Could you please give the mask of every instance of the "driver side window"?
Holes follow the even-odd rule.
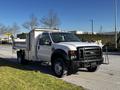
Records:
[[[40,39],[39,40],[39,45],[50,45],[50,41],[51,43],[50,38],[48,33],[43,33]]]

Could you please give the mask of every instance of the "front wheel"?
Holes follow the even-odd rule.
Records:
[[[95,72],[98,68],[98,66],[94,66],[94,67],[91,66],[86,69],[90,72]]]
[[[58,77],[62,77],[67,74],[67,71],[65,67],[65,64],[62,58],[59,58],[55,59],[52,65],[53,70],[56,76]]]

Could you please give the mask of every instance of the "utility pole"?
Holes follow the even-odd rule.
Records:
[[[114,13],[115,25],[114,27],[115,31],[115,48],[117,48],[117,0],[114,0]]]
[[[94,22],[93,24],[93,19],[89,20],[91,21],[91,26],[92,34],[93,36],[93,26]]]
[[[103,28],[101,24],[99,33],[102,34],[102,33]]]

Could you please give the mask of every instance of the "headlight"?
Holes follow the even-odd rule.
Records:
[[[68,52],[70,59],[76,59],[77,57],[77,51],[70,51]]]

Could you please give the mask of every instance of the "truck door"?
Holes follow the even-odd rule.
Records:
[[[50,61],[51,55],[51,41],[48,33],[43,33],[40,37],[38,42],[37,49],[37,56],[40,61]]]

